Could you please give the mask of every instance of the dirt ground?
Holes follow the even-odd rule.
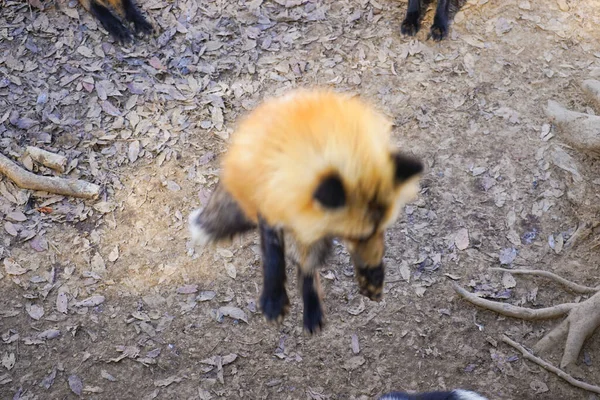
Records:
[[[403,37],[399,31],[407,3],[393,0],[261,0],[245,1],[149,0],[140,5],[159,31],[154,38],[138,40],[134,47],[119,47],[75,1],[41,12],[20,2],[6,1],[0,5],[0,151],[41,174],[53,174],[22,155],[29,144],[68,156],[69,175],[102,185],[101,200],[87,201],[22,190],[0,176],[0,398],[5,399],[112,399],[371,399],[389,390],[427,390],[462,387],[476,390],[492,399],[598,399],[528,362],[499,340],[503,333],[530,347],[557,322],[523,322],[478,309],[454,295],[451,279],[492,299],[535,308],[581,299],[547,280],[505,276],[487,270],[494,266],[546,269],[588,286],[600,284],[596,234],[571,250],[561,249],[580,221],[591,221],[597,213],[597,162],[566,147],[542,111],[548,99],[556,99],[574,110],[592,112],[579,87],[581,80],[600,77],[600,0],[469,0],[454,17],[449,38],[439,44],[426,39],[434,15],[430,7],[417,38]],[[359,296],[348,255],[341,246],[323,272],[327,325],[322,333],[311,338],[302,332],[302,309],[293,269],[289,270],[292,311],[281,327],[267,324],[256,307],[261,277],[256,233],[234,240],[232,244],[196,252],[189,246],[187,215],[205,201],[217,179],[219,158],[238,118],[264,98],[297,86],[320,84],[360,94],[373,101],[394,119],[397,144],[427,161],[422,193],[388,233],[388,273],[383,302],[377,304]],[[598,333],[588,341],[579,358],[578,378],[600,385],[600,337]],[[469,235],[468,248],[459,251],[454,239],[465,228]],[[560,348],[546,358],[558,365]]]

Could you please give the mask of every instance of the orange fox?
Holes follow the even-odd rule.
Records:
[[[414,199],[418,192],[419,180],[423,167],[419,160],[401,153],[392,145],[390,138],[392,123],[368,104],[357,98],[327,90],[310,90],[296,90],[283,97],[267,100],[242,120],[233,136],[229,149],[222,161],[221,180],[203,210],[195,210],[189,217],[191,235],[194,242],[203,245],[229,238],[258,226],[261,244],[264,285],[259,305],[268,320],[282,320],[290,305],[286,290],[285,247],[292,262],[297,265],[304,306],[304,327],[312,334],[323,326],[323,314],[317,268],[324,264],[334,238],[342,239],[351,254],[361,294],[375,300],[381,299],[384,280],[384,232],[396,219],[403,205]]]
[[[122,19],[128,22],[133,23],[136,33],[149,34],[153,31],[152,26],[141,13],[133,0],[79,0],[82,6],[96,18],[98,19],[103,26],[115,39],[121,43],[129,42],[132,38],[130,30],[123,24]]]

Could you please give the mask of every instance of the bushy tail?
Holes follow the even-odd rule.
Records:
[[[238,204],[228,192],[219,183],[211,196],[205,208],[194,210],[190,215],[188,220],[190,233],[193,243],[198,246],[202,246],[225,239],[230,239],[237,235],[250,230],[256,228],[256,224],[246,216]]]

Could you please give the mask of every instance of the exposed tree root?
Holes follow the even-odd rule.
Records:
[[[572,291],[576,293],[585,294],[595,293],[600,291],[600,287],[590,287],[577,284],[559,276],[551,272],[540,270],[507,269],[503,268],[489,268],[493,271],[505,272],[517,275],[532,275],[545,277],[559,283]]]
[[[44,191],[73,197],[88,198],[97,198],[100,192],[100,186],[81,180],[73,180],[56,177],[40,176],[32,173],[22,168],[0,153],[0,174],[4,174],[19,187],[25,189]]]
[[[565,380],[573,386],[596,393],[600,393],[600,387],[577,380],[567,373],[536,356],[527,351],[523,346],[503,334],[502,341],[505,343],[513,347],[522,353],[523,357],[535,363]]]
[[[571,145],[580,150],[589,151],[600,154],[600,116],[570,111],[556,101],[549,100],[546,109],[547,116],[560,128],[563,138]],[[596,106],[600,106],[600,82],[595,80],[587,80],[582,83],[582,87],[585,93],[592,101]]]
[[[57,154],[35,147],[31,146],[27,146],[26,151],[32,159],[47,167],[51,168],[57,171],[63,173],[67,165],[67,158],[61,155]]]
[[[467,291],[453,282],[454,289],[461,296],[470,302],[480,307],[511,317],[530,320],[552,319],[566,315],[567,317],[557,326],[543,337],[534,347],[535,353],[543,353],[556,346],[566,338],[565,347],[560,365],[562,369],[575,363],[585,341],[600,325],[600,291],[573,283],[565,279],[544,271],[537,271],[509,270],[510,273],[537,275],[548,277],[580,293],[587,293],[596,292],[593,296],[580,303],[567,303],[540,309],[532,309],[483,299]]]

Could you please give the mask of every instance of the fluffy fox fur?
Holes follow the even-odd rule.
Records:
[[[458,389],[450,392],[432,392],[413,394],[398,392],[389,393],[379,398],[379,400],[488,400],[475,392]]]
[[[141,13],[133,0],[79,0],[80,4],[97,19],[98,19],[103,26],[115,39],[121,43],[129,42],[132,38],[130,30],[122,23],[123,18],[126,22],[133,23],[136,33],[148,34],[153,31],[152,26]]]
[[[259,226],[264,274],[264,289],[259,303],[268,320],[281,320],[287,312],[289,301],[285,287],[285,264],[284,249],[287,245],[291,261],[297,265],[304,304],[304,326],[311,333],[322,328],[321,292],[316,269],[325,263],[334,237],[342,239],[351,253],[361,294],[375,300],[381,299],[384,276],[384,232],[396,219],[402,206],[417,196],[419,177],[423,167],[420,161],[402,154],[393,146],[390,139],[391,122],[372,107],[359,99],[325,90],[297,90],[283,97],[266,101],[242,120],[222,161],[221,180],[204,209],[194,211],[190,216],[190,228],[193,240],[201,245],[228,238]]]

